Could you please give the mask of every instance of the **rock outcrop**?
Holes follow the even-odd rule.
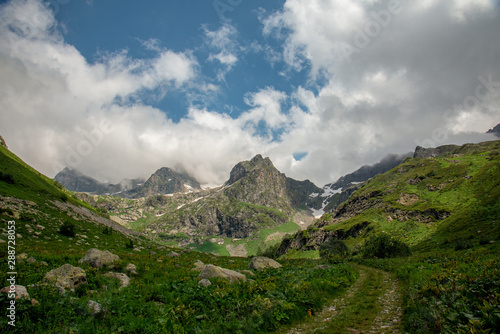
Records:
[[[69,264],[66,264],[58,268],[50,271],[44,276],[44,280],[55,285],[57,287],[63,290],[68,290],[75,291],[73,290],[81,285],[87,284],[87,280],[85,271],[81,268],[73,266]]]
[[[248,266],[249,270],[262,270],[271,268],[278,269],[276,268],[281,268],[281,264],[274,260],[266,257],[253,257]]]
[[[101,251],[97,249],[93,248],[89,249],[83,258],[79,260],[79,263],[87,263],[92,266],[98,268],[111,265],[116,261],[120,260],[119,256],[112,253],[108,251]]]
[[[246,282],[246,276],[238,272],[231,270],[208,264],[203,269],[197,277],[201,279],[220,278],[229,280],[231,283],[238,282]]]

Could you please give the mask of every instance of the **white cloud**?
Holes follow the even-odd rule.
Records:
[[[238,61],[239,46],[237,41],[238,33],[237,29],[226,21],[218,30],[212,31],[205,27],[204,31],[207,45],[211,51],[208,58],[209,61],[217,61],[224,66],[218,71],[217,75],[218,81],[224,81],[226,74],[235,66]]]
[[[308,178],[319,185],[326,184],[366,163],[376,162],[386,154],[407,152],[420,143],[443,144],[485,138],[462,136],[463,132],[487,130],[499,122],[500,89],[496,83],[500,81],[498,62],[500,58],[499,21],[483,1],[401,1],[402,12],[392,15],[389,23],[348,61],[338,51],[343,42],[356,47],[356,34],[376,18],[372,15],[388,9],[388,1],[322,0],[287,0],[282,10],[263,19],[265,33],[282,43],[281,55],[276,54],[277,47],[252,45],[253,51],[272,50],[268,59],[273,65],[286,61],[291,70],[308,70],[311,78],[324,77],[313,90],[307,82],[290,93],[271,87],[255,90],[244,95],[249,109],[234,118],[214,110],[191,107],[186,116],[176,123],[160,110],[140,103],[142,94],[159,90],[183,90],[188,95],[221,93],[222,88],[200,79],[200,64],[190,51],[174,52],[153,39],[143,43],[156,56],[146,59],[137,59],[124,52],[109,54],[90,64],[75,47],[65,42],[51,13],[37,0],[8,2],[0,10],[0,133],[13,151],[42,172],[52,177],[62,165],[73,163],[85,174],[116,182],[126,177],[147,176],[160,167],[167,166],[188,171],[203,183],[220,184],[226,180],[233,165],[258,153],[269,156],[281,171],[297,179]],[[204,28],[205,46],[210,46],[209,62],[216,68],[220,80],[239,63],[243,53],[236,28],[227,23],[214,32]],[[477,89],[486,79],[495,83],[478,90],[488,96],[469,106],[453,108],[474,101]],[[309,153],[297,162],[292,155],[298,152]]]

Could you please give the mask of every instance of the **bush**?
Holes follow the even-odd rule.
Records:
[[[364,258],[386,258],[403,256],[407,256],[411,255],[409,247],[403,242],[393,238],[387,234],[379,234],[379,235],[372,237],[365,243],[361,249],[361,253]]]
[[[5,173],[4,173],[0,171],[0,181],[7,182],[5,183],[13,184],[15,183],[13,175]]]
[[[128,249],[132,249],[134,248],[133,241],[130,239],[129,238],[125,245],[126,248]]]
[[[473,244],[471,240],[465,239],[460,239],[455,242],[455,251],[457,251],[469,249],[473,247]]]
[[[331,239],[330,241],[321,245],[319,251],[320,257],[323,259],[333,263],[342,262],[345,258],[345,257],[349,255],[349,250],[347,246],[344,241],[336,239]]]
[[[113,231],[113,229],[111,227],[105,226],[102,232],[103,234],[107,235],[111,235]]]
[[[58,232],[64,236],[73,237],[75,236],[75,225],[70,222],[67,221],[63,223]]]

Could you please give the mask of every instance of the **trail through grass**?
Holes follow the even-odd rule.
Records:
[[[401,333],[401,319],[402,315],[401,302],[401,297],[397,280],[388,272],[364,266],[356,265],[356,269],[360,271],[360,277],[346,292],[333,300],[319,313],[312,316],[305,322],[281,328],[276,334],[327,333],[331,334],[340,333]]]

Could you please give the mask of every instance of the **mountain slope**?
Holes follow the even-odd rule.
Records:
[[[67,189],[71,191],[89,193],[101,195],[118,193],[132,189],[138,186],[145,181],[142,179],[124,180],[118,184],[103,183],[82,173],[75,169],[68,167],[66,167],[55,176],[54,179],[62,184]]]
[[[137,198],[149,196],[157,194],[171,194],[179,192],[184,192],[194,190],[200,190],[201,187],[198,181],[191,177],[183,173],[178,173],[167,167],[162,167],[153,174],[150,177],[144,184],[140,185],[133,189],[127,191],[122,194],[116,194],[119,196],[130,198]]]
[[[475,239],[486,238],[493,240],[500,240],[500,226],[496,223],[500,218],[500,141],[433,149],[429,158],[418,158],[409,159],[395,168],[370,180],[352,195],[349,200],[332,213],[325,215],[305,233],[299,233],[292,237],[284,240],[280,247],[279,253],[284,254],[292,250],[315,250],[323,243],[333,238],[346,240],[353,248],[362,243],[366,238],[381,232],[386,232],[404,241],[416,249],[432,249],[436,247],[450,247],[458,240],[465,238]]]
[[[412,156],[413,152],[405,154],[389,154],[380,161],[372,165],[364,165],[357,170],[340,178],[336,182],[323,186],[323,192],[318,196],[323,198],[322,211],[324,213],[332,212],[342,203],[346,201],[353,192],[359,188],[362,183],[379,174],[384,173],[395,167],[404,161],[408,157]]]
[[[146,231],[152,236],[159,236],[167,240],[176,235],[183,235],[188,242],[196,241],[200,242],[212,238],[254,238],[265,228],[276,228],[289,222],[294,226],[294,230],[300,229],[299,225],[290,222],[299,211],[301,219],[299,223],[313,218],[306,206],[314,205],[313,199],[308,194],[321,190],[309,181],[297,181],[287,177],[276,169],[268,158],[257,155],[251,160],[238,163],[232,170],[228,181],[220,188],[196,193],[196,198],[165,213],[153,223],[147,226]]]
[[[2,176],[0,180],[0,221],[14,220],[16,224],[16,232],[18,236],[16,243],[19,252],[39,247],[48,250],[61,251],[61,247],[67,252],[81,250],[89,246],[102,247],[112,242],[112,248],[124,246],[130,237],[135,239],[141,235],[137,232],[131,231],[108,219],[105,213],[97,210],[86,203],[76,198],[59,183],[43,175],[25,163],[5,147],[0,146],[0,171]],[[75,233],[83,236],[74,241],[58,232],[63,223],[74,225]],[[100,235],[105,227],[110,229],[105,236]],[[93,239],[88,238],[97,235],[101,236]]]

